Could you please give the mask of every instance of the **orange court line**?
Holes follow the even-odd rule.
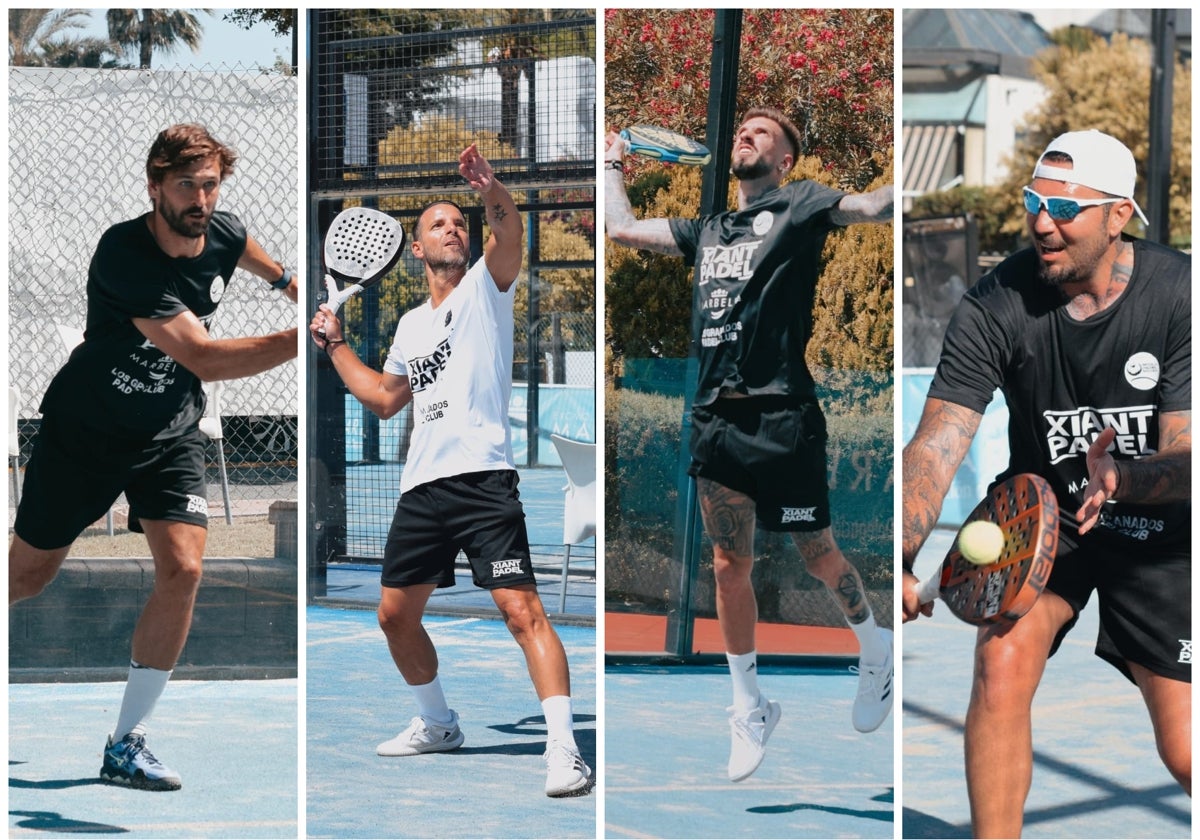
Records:
[[[858,645],[852,631],[847,628],[836,628],[764,623],[759,622],[756,631],[757,652],[761,654],[847,655],[854,656],[858,655]],[[605,612],[605,651],[613,653],[663,653],[665,648],[666,616],[611,612]],[[709,618],[697,618],[694,625],[693,644],[696,653],[720,653],[725,651],[717,621]]]

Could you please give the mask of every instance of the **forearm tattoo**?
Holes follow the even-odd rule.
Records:
[[[887,185],[867,193],[845,195],[829,213],[830,220],[835,224],[842,226],[864,222],[886,223],[894,218],[894,185]]]
[[[507,217],[508,213],[500,203],[497,203],[492,206],[491,211],[492,218],[495,223],[500,223]]]
[[[673,256],[681,256],[682,252],[676,243],[667,218],[638,220],[634,215],[626,190],[623,172],[609,168],[606,172],[605,195],[605,227],[607,235],[612,241],[625,246]]]
[[[1119,500],[1149,504],[1180,500],[1190,498],[1191,472],[1190,411],[1164,413],[1160,419],[1160,437],[1158,454],[1136,461],[1116,461],[1119,479],[1115,496]]]
[[[905,569],[911,569],[917,554],[936,524],[942,504],[954,474],[970,446],[982,416],[968,408],[936,400],[928,400],[916,434],[903,450],[902,519],[902,563]]]

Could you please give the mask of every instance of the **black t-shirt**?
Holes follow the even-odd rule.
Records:
[[[814,385],[803,356],[812,331],[812,312],[821,252],[828,233],[833,227],[828,212],[845,193],[810,181],[798,181],[766,192],[745,208],[694,220],[669,219],[670,229],[686,260],[695,263],[693,321],[693,340],[698,346],[699,378],[694,404],[707,406],[724,390],[751,395],[814,396]]]
[[[1106,425],[1118,430],[1113,457],[1132,460],[1158,451],[1160,412],[1190,411],[1190,257],[1166,247],[1136,239],[1134,269],[1127,288],[1110,307],[1082,321],[1071,318],[1059,293],[1037,278],[1036,254],[1028,248],[1005,260],[967,292],[951,320],[929,396],[983,413],[997,387],[1003,391],[1009,411],[1010,466],[997,480],[1028,471],[1046,477],[1056,492],[1064,524],[1073,528],[1088,476],[1085,452]],[[1142,543],[1167,543],[1188,533],[1190,501],[1156,505],[1106,504],[1100,527]]]
[[[42,414],[69,417],[117,437],[164,439],[182,434],[200,421],[204,406],[200,382],[195,375],[157,349],[134,325],[133,318],[165,318],[190,310],[207,328],[247,243],[244,225],[232,213],[214,212],[203,251],[198,257],[172,258],[161,250],[149,230],[145,216],[114,225],[102,235],[88,270],[86,336],[51,383],[41,405]]]

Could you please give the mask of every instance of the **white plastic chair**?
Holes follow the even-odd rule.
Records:
[[[564,517],[564,555],[559,606],[559,613],[565,612],[571,546],[596,535],[597,506],[596,499],[596,444],[571,440],[552,433],[550,438],[558,453],[565,472],[568,484],[565,488]]]
[[[20,399],[20,392],[11,385],[8,390],[8,417],[9,421],[8,432],[8,445],[9,463],[12,476],[12,488],[14,505],[20,505],[20,449],[18,427],[18,415]]]
[[[224,438],[220,402],[222,382],[201,383],[207,397],[205,414],[199,422],[200,431],[216,444],[217,449],[225,520],[228,526],[233,524],[226,463],[223,444]]]

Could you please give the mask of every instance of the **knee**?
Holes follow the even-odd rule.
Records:
[[[1190,795],[1191,789],[1190,783],[1191,777],[1191,748],[1190,739],[1182,738],[1160,737],[1157,744],[1159,755],[1166,768]]]
[[[156,575],[156,587],[182,593],[194,595],[198,589],[202,578],[203,568],[202,557],[189,557],[176,559]]]
[[[514,597],[505,599],[497,604],[501,615],[510,633],[520,642],[535,635],[545,627],[549,626],[539,600],[535,594],[530,597]]]
[[[408,611],[392,606],[381,604],[376,612],[379,625],[382,631],[388,638],[395,639],[403,638],[416,625],[420,625],[420,615],[414,616]]]
[[[714,553],[713,565],[715,581],[719,590],[726,591],[749,587],[751,583],[752,560],[719,551]]]
[[[971,705],[974,711],[992,714],[1012,714],[1029,711],[1039,676],[1029,667],[1030,657],[1022,651],[1011,647],[993,648],[984,647],[977,652],[971,698]]]
[[[10,604],[40,595],[49,584],[53,581],[57,574],[57,567],[51,566],[21,566],[13,565],[10,558],[9,585],[9,600]]]

